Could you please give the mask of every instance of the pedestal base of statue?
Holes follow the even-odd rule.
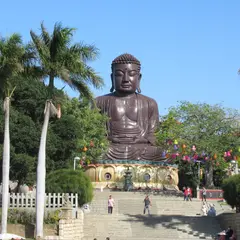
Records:
[[[149,188],[162,190],[163,188],[171,190],[178,190],[178,181],[179,183],[178,174],[178,170],[177,165],[172,165],[165,162],[150,161],[128,160],[102,160],[97,163],[86,166],[85,172],[90,178],[93,184],[94,188],[99,189],[109,188],[110,189],[124,189],[125,183],[125,175],[126,171],[131,171],[132,176],[132,180],[133,190],[144,189]]]

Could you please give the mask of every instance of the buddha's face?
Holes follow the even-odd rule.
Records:
[[[139,86],[141,75],[139,71],[139,66],[135,64],[116,64],[113,66],[111,78],[112,78],[112,83],[114,88],[116,92],[123,93],[134,93]]]

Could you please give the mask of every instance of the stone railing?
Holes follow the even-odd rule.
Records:
[[[72,207],[77,209],[78,207],[78,196],[77,194],[59,193],[46,193],[45,196],[45,207],[48,208],[53,208],[53,209],[57,208],[61,208],[66,200],[66,196],[69,202],[70,202]],[[36,198],[35,200],[35,195],[30,194],[26,193],[10,193],[9,196],[9,208],[35,208]],[[0,195],[0,207],[2,203],[2,198]]]

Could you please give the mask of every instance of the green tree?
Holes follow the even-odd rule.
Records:
[[[233,176],[232,176],[224,180],[222,187],[222,188],[224,192],[224,198],[227,202],[232,208],[236,207],[236,212],[239,213],[240,211],[240,175],[238,174]]]
[[[193,104],[189,102],[181,102],[179,106],[170,108],[168,115],[164,116],[161,126],[157,134],[158,143],[159,145],[163,144],[165,148],[172,152],[171,146],[174,146],[174,141],[177,141],[179,147],[177,150],[181,156],[193,154],[191,147],[194,143],[197,147],[198,156],[204,156],[206,173],[205,174],[207,187],[214,187],[213,178],[213,171],[222,170],[226,169],[226,163],[223,158],[224,152],[230,149],[237,149],[240,144],[239,138],[236,134],[239,130],[239,123],[237,119],[239,119],[239,112],[231,109],[226,109],[219,105],[199,104]],[[169,140],[173,142],[169,145]]]
[[[25,49],[22,42],[21,36],[17,34],[13,34],[8,38],[0,38],[0,95],[4,100],[4,120],[5,124],[4,129],[3,155],[2,168],[2,221],[1,230],[3,234],[7,232],[7,225],[8,203],[9,179],[10,155],[10,138],[9,129],[10,107],[10,101],[12,94],[14,90],[13,82],[16,77],[23,72],[24,68],[24,61]]]
[[[65,134],[65,139],[75,134],[76,138],[74,149],[74,154],[72,158],[76,156],[80,157],[85,163],[97,162],[97,161],[104,153],[107,149],[108,145],[106,128],[106,123],[107,117],[100,114],[98,109],[95,108],[91,109],[91,104],[88,100],[84,99],[79,100],[75,98],[65,103],[67,104],[63,106],[64,117],[53,126],[56,133],[59,128],[59,135]],[[74,123],[68,127],[70,131],[66,135],[66,126],[67,124],[63,122],[64,118],[68,121],[72,121]],[[71,149],[71,146],[68,147]]]
[[[92,109],[88,100],[82,99],[80,101],[76,98],[71,99],[61,90],[55,89],[55,95],[59,100],[61,105],[62,115],[61,119],[52,119],[48,129],[46,156],[46,171],[49,172],[59,169],[73,167],[73,160],[76,155],[85,159],[85,163],[96,161],[106,149],[108,145],[106,137],[106,129],[105,127],[106,117],[102,116],[96,109]],[[47,87],[41,82],[30,78],[20,77],[21,84],[14,92],[14,96],[11,101],[10,136],[11,134],[11,159],[10,180],[18,180],[19,184],[23,183],[28,184],[35,184],[36,162],[35,160],[34,169],[28,160],[24,165],[18,163],[19,158],[15,158],[15,155],[23,154],[32,159],[36,158],[39,148],[39,141],[41,133],[41,127],[43,120],[43,115],[42,110],[44,106],[47,94]],[[2,107],[0,107],[0,144],[3,144],[4,128],[4,115]],[[23,171],[29,175],[27,176],[20,174]],[[85,153],[83,150],[85,145],[88,149]],[[2,177],[0,168],[0,179]],[[21,169],[17,168],[21,165]]]
[[[30,31],[33,43],[32,49],[37,60],[39,68],[44,75],[49,77],[49,85],[50,97],[52,97],[52,93],[54,89],[54,82],[57,77],[59,79],[74,89],[79,91],[84,96],[91,98],[92,94],[89,88],[89,84],[96,88],[102,87],[103,83],[102,78],[86,63],[96,60],[99,54],[98,49],[93,45],[78,43],[73,44],[71,43],[73,35],[76,29],[74,28],[63,27],[61,23],[56,23],[52,34],[49,34],[42,22],[41,27],[41,34],[38,35],[32,31]]]
[[[63,169],[59,169],[48,174],[46,180],[46,192],[51,193],[55,192],[60,193],[69,193],[78,194],[78,202],[80,206],[91,201],[93,197],[93,189],[92,184],[88,176],[86,176],[84,172],[79,170]]]
[[[14,154],[13,156],[13,160],[11,166],[10,173],[11,179],[17,181],[18,183],[18,187],[23,184],[32,185],[35,181],[35,171],[36,167],[35,166],[36,158],[30,156],[26,154]]]
[[[52,35],[48,32],[42,22],[41,27],[41,34],[37,35],[32,31],[29,31],[33,42],[32,46],[32,50],[38,63],[35,67],[39,66],[41,72],[49,78],[49,95],[50,99],[54,97],[53,93],[54,89],[54,80],[57,78],[64,82],[74,89],[79,91],[82,96],[85,96],[90,99],[92,98],[92,94],[89,88],[89,84],[94,85],[92,86],[98,88],[103,85],[103,81],[87,63],[87,62],[95,60],[98,55],[98,51],[95,46],[78,43],[76,44],[72,44],[72,39],[75,28],[62,27],[61,23],[56,23]],[[51,115],[60,115],[58,110],[54,106],[51,100],[46,101],[44,113],[45,114],[39,150],[37,173],[37,197],[36,210],[37,214],[36,221],[36,237],[43,237],[44,202],[45,190],[46,160],[46,152],[47,132],[49,121]]]

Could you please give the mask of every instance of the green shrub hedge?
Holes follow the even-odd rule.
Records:
[[[91,182],[88,176],[86,176],[84,172],[81,170],[64,169],[60,169],[52,172],[47,175],[46,182],[46,192],[49,193],[69,193],[78,194],[78,203],[80,206],[91,201],[93,197],[93,187]]]
[[[236,174],[238,175],[234,175],[224,180],[223,183],[222,188],[224,192],[224,198],[226,201],[232,208],[236,207],[236,211],[239,212],[240,212],[240,174]]]
[[[29,209],[8,209],[8,223],[17,224],[34,224],[36,221],[36,214],[35,210]],[[47,224],[58,224],[59,218],[60,220],[59,214],[60,216],[60,210],[46,210],[44,216],[44,223]],[[1,217],[1,210],[0,212],[0,219]]]

